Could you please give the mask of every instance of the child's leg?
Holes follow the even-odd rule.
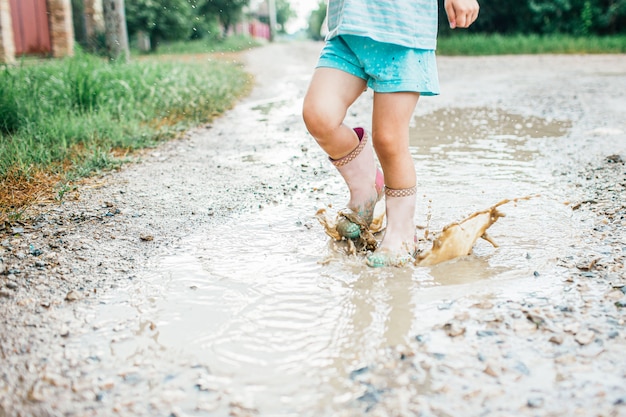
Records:
[[[373,266],[392,265],[405,262],[409,259],[408,255],[415,251],[415,224],[414,226],[416,176],[414,163],[409,150],[409,124],[419,97],[419,93],[405,92],[396,93],[375,93],[372,126],[373,143],[384,173],[386,189],[386,204],[387,224],[383,240],[373,256],[368,259],[368,263]]]
[[[347,206],[360,220],[356,223],[343,218],[338,224],[338,233],[347,238],[357,238],[360,234],[361,227],[367,227],[371,223],[375,204],[380,199],[383,185],[382,173],[377,170],[373,150],[363,129],[352,129],[343,123],[350,105],[359,97],[366,87],[365,80],[340,70],[324,67],[316,69],[303,103],[303,118],[309,131],[328,155],[343,177],[350,189],[350,200]]]
[[[315,70],[303,103],[303,118],[308,130],[331,159],[339,159],[345,156],[358,146],[359,140],[355,132],[343,123],[348,109],[366,88],[365,80],[336,69],[322,67]]]

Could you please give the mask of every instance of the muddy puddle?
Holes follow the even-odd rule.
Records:
[[[108,318],[96,332],[73,341],[90,347],[111,339],[108,349],[99,349],[102,359],[124,364],[150,353],[155,365],[182,358],[210,371],[199,384],[190,378],[194,390],[180,395],[205,396],[211,407],[187,410],[188,414],[229,415],[233,403],[267,416],[322,416],[347,406],[350,373],[373,361],[384,347],[406,343],[441,318],[455,298],[471,294],[477,297],[520,297],[531,292],[551,291],[562,275],[557,256],[581,240],[560,187],[555,182],[546,149],[555,149],[567,138],[570,122],[523,116],[485,108],[460,108],[437,111],[416,119],[411,131],[411,146],[418,174],[419,196],[416,223],[433,231],[506,198],[537,196],[500,207],[505,216],[488,230],[499,248],[479,239],[471,255],[431,267],[369,269],[361,259],[344,255],[344,244],[331,242],[313,216],[317,209],[332,202],[340,207],[347,197],[338,177],[312,147],[305,153],[296,140],[285,145],[283,156],[259,154],[257,158],[240,158],[242,171],[261,161],[280,164],[297,154],[301,171],[292,179],[301,183],[273,204],[263,204],[261,209],[237,214],[184,240],[131,282],[102,297],[95,316]],[[265,103],[251,107],[261,121],[286,109]],[[139,316],[142,327],[127,329],[115,317]],[[300,135],[300,128],[286,135]]]

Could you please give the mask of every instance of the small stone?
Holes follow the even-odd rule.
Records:
[[[452,337],[456,337],[461,335],[465,333],[466,329],[466,328],[455,322],[449,322],[451,323],[446,323],[443,327],[444,330],[448,336]]]
[[[616,301],[620,300],[624,297],[624,293],[620,290],[618,289],[614,289],[606,294],[606,299],[610,301]]]
[[[0,290],[0,297],[5,298],[11,298],[13,293],[7,290]]]
[[[497,377],[498,375],[498,373],[489,365],[487,365],[483,372],[488,375],[493,377]]]
[[[471,306],[474,308],[482,309],[487,310],[491,309],[495,306],[494,305],[491,301],[487,300],[483,300]]]
[[[552,335],[548,341],[554,344],[560,345],[563,343],[563,339],[564,340],[562,335]]]
[[[354,370],[350,372],[349,377],[352,380],[354,380],[361,375],[362,375],[368,372],[369,371],[369,367],[365,366]]]
[[[604,159],[609,163],[625,163],[619,154],[615,154],[613,155],[608,156]]]
[[[106,380],[100,384],[99,387],[101,390],[108,391],[112,390],[115,386],[115,382],[112,380]]]
[[[79,292],[75,290],[72,290],[68,292],[65,298],[66,301],[74,301],[78,300],[82,298]]]
[[[437,308],[440,310],[447,310],[451,309],[452,305],[453,305],[454,301],[447,301],[438,305]]]
[[[42,386],[43,384],[39,381],[33,385],[33,387],[29,390],[27,398],[31,401],[37,402],[41,402],[46,401],[47,397],[43,391]]]
[[[5,285],[8,289],[15,290],[17,290],[19,288],[18,284],[12,281],[8,281]]]
[[[39,256],[43,254],[43,251],[40,249],[35,248],[32,244],[29,247],[29,253],[33,256]]]
[[[595,334],[593,331],[589,330],[585,330],[578,332],[575,336],[575,340],[581,345],[585,345],[589,344],[595,340]]]
[[[621,405],[626,404],[626,396],[624,396],[619,398],[614,401],[614,405]]]
[[[532,397],[527,400],[527,403],[528,407],[533,408],[539,408],[543,406],[544,404],[544,399],[540,397]]]
[[[48,262],[55,265],[59,263],[59,254],[55,252],[48,252],[44,257],[45,262]]]
[[[61,387],[68,388],[70,385],[70,381],[66,378],[61,375],[47,372],[42,376],[42,381],[47,383],[55,387]]]
[[[580,327],[580,323],[576,322],[572,322],[567,324],[563,327],[563,331],[567,332],[568,333],[576,334],[579,331]]]
[[[140,239],[143,241],[153,241],[154,239],[155,238],[151,235],[149,235],[143,234],[145,235],[140,235]]]

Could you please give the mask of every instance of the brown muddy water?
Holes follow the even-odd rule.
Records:
[[[101,297],[93,315],[100,318],[93,332],[69,341],[69,349],[87,346],[99,361],[108,361],[123,369],[132,363],[145,367],[167,367],[172,359],[209,372],[171,372],[171,379],[188,379],[195,389],[173,393],[177,404],[187,404],[186,415],[229,415],[234,407],[267,416],[327,416],[345,407],[351,399],[350,373],[374,361],[386,346],[407,345],[422,330],[438,322],[454,299],[469,294],[497,294],[514,298],[530,293],[552,292],[564,273],[556,258],[583,239],[562,190],[552,174],[556,164],[552,156],[568,138],[572,125],[571,120],[540,118],[484,107],[438,109],[416,117],[411,132],[411,151],[417,168],[420,191],[416,222],[431,232],[504,199],[534,195],[531,199],[503,205],[501,211],[506,215],[488,231],[497,248],[479,239],[471,255],[431,267],[369,269],[359,257],[344,255],[345,244],[330,241],[314,218],[317,208],[326,207],[331,211],[345,202],[346,193],[338,178],[311,143],[296,138],[302,132],[282,132],[282,137],[294,140],[281,151],[251,153],[231,159],[232,169],[250,170],[250,165],[276,164],[289,167],[283,181],[285,200],[259,203],[259,209],[236,214],[190,236],[129,282]],[[247,115],[251,126],[263,126],[268,121],[298,118],[298,101],[283,95],[270,99],[248,101],[235,110]]]

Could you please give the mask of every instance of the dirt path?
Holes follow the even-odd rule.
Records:
[[[334,180],[319,178],[330,171],[304,129],[298,111],[320,44],[272,44],[248,53],[246,63],[259,82],[249,98],[212,125],[191,131],[183,138],[146,153],[139,162],[83,184],[61,204],[41,206],[34,220],[1,239],[0,260],[0,416],[113,415],[264,415],[255,405],[235,400],[236,396],[221,389],[206,366],[182,357],[163,358],[149,349],[120,362],[109,362],[111,340],[94,350],[75,343],[83,337],[99,338],[98,329],[120,323],[114,332],[157,327],[130,309],[124,317],[101,317],[97,305],[107,303],[107,293],[132,284],[147,266],[174,250],[181,240],[195,233],[207,233],[240,213],[254,213],[267,206],[288,207],[293,198],[309,199],[312,206],[319,203],[319,194],[304,192]],[[571,121],[567,140],[545,145],[552,157],[541,159],[562,182],[573,218],[588,235],[584,243],[561,254],[555,263],[568,272],[546,291],[521,298],[510,294],[486,300],[463,295],[440,304],[441,317],[426,324],[410,346],[394,347],[381,354],[380,361],[352,373],[350,395],[342,396],[341,415],[361,415],[366,409],[374,415],[503,415],[626,415],[626,285],[624,266],[626,246],[625,191],[626,181],[626,60],[624,56],[512,56],[479,58],[439,58],[442,97],[420,101],[417,116],[429,115],[446,108],[495,108],[521,115]],[[350,122],[367,125],[371,100],[364,98],[349,112]]]

